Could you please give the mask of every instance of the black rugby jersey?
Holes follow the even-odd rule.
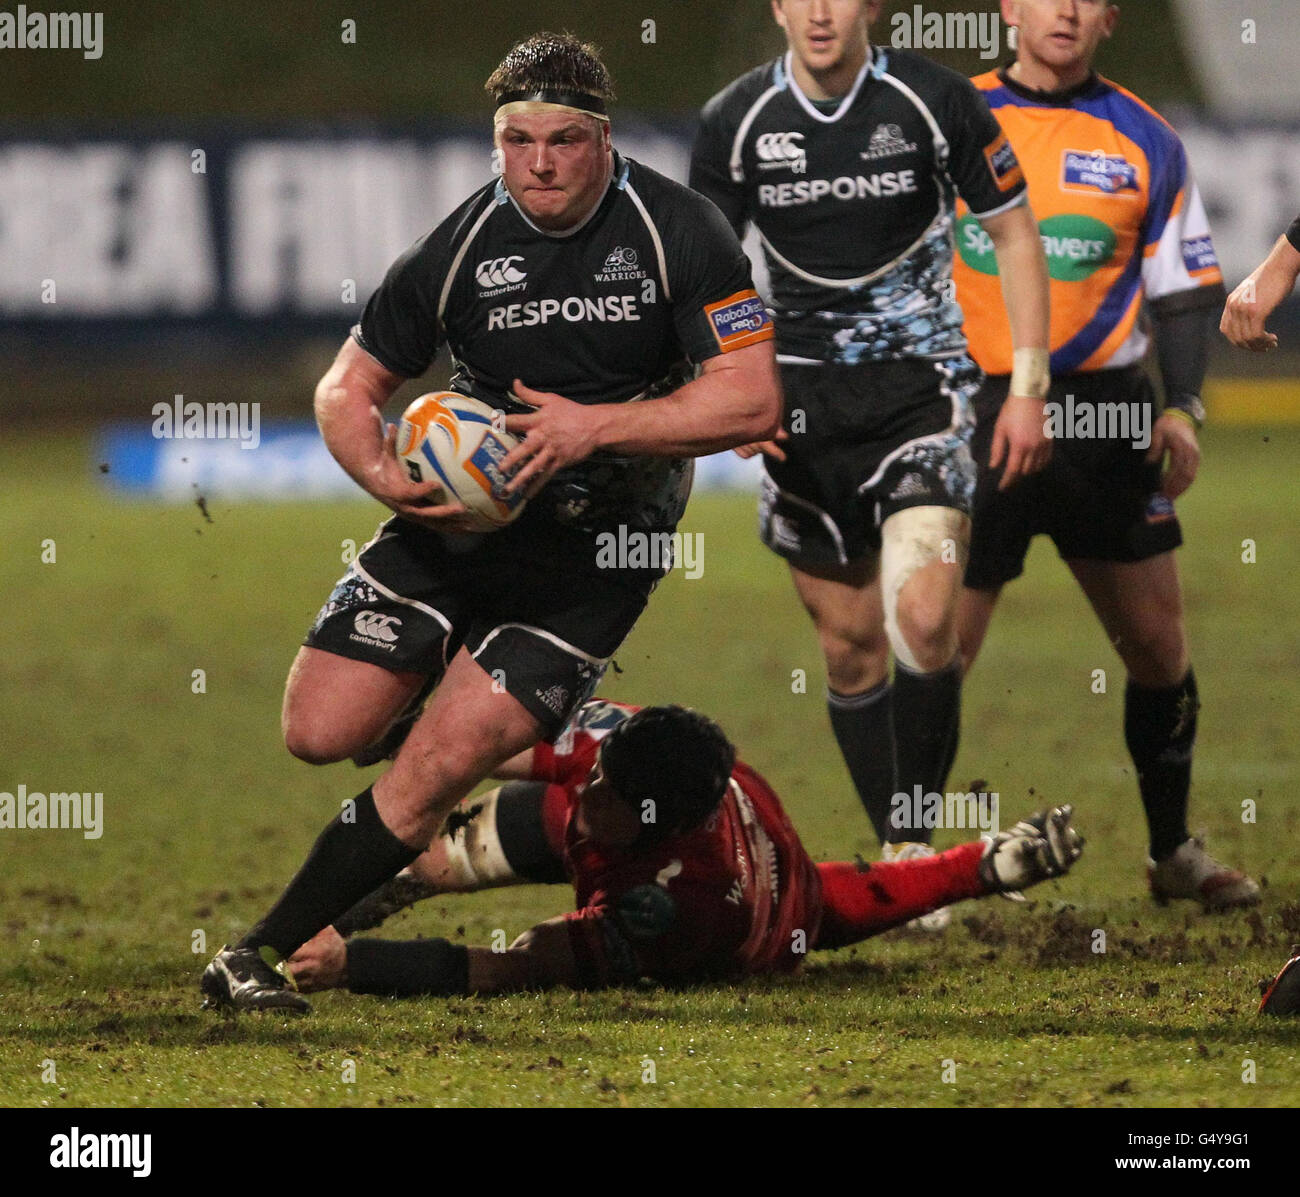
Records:
[[[750,220],[758,230],[770,272],[780,360],[855,362],[913,357],[940,358],[965,352],[962,319],[951,282],[953,206],[958,193],[977,216],[987,217],[1025,201],[1025,184],[1015,154],[983,97],[967,79],[915,53],[874,47],[849,93],[830,112],[807,99],[792,76],[790,53],[739,78],[706,104],[692,155],[690,184],[720,207],[739,235]]]
[[[508,396],[514,379],[587,405],[667,394],[688,379],[695,363],[772,337],[770,317],[753,290],[750,265],[728,223],[699,195],[640,164],[616,154],[610,188],[591,215],[578,228],[555,234],[536,227],[518,207],[501,180],[483,187],[394,263],[351,332],[359,344],[389,370],[412,378],[425,372],[445,343],[453,356],[452,388],[511,412],[531,410]],[[679,519],[691,485],[691,461],[599,453],[560,472],[531,503],[578,527],[671,527]]]

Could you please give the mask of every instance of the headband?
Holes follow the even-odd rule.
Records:
[[[604,100],[592,94],[548,88],[535,88],[537,89],[518,90],[502,93],[497,102],[497,108],[519,102],[541,103],[579,110],[589,115],[605,118],[607,110]]]

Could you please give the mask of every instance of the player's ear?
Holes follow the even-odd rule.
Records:
[[[1014,27],[1020,24],[1020,11],[1019,0],[1000,0],[1001,13],[1004,24]]]
[[[771,0],[772,11],[775,22],[782,28],[786,29],[786,22],[785,15],[782,8],[782,0]]]
[[[1109,39],[1113,34],[1118,23],[1120,15],[1120,7],[1116,4],[1108,4],[1102,28],[1104,38]]]
[[[865,16],[868,26],[873,25],[880,15],[883,5],[883,0],[867,0],[865,6]]]

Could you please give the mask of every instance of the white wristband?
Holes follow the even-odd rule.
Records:
[[[1009,394],[1042,399],[1046,398],[1051,384],[1049,350],[1037,348],[1019,348],[1014,350],[1012,371]]]

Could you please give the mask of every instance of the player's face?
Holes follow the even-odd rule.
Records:
[[[598,762],[590,772],[579,799],[578,825],[579,831],[600,843],[611,846],[629,846],[639,838],[642,828],[636,810],[621,798],[606,779]]]
[[[496,133],[504,183],[515,200],[538,226],[550,230],[562,230],[576,224],[588,213],[605,189],[611,166],[611,149],[607,124],[591,118],[558,112],[515,115]]]
[[[1002,0],[1003,17],[1008,24],[1017,25],[1019,32],[1019,56],[1028,56],[1059,72],[1090,65],[1100,43],[1111,36],[1119,16],[1119,9],[1107,0]]]
[[[883,0],[772,0],[773,14],[777,22],[785,31],[790,48],[796,57],[809,72],[815,75],[832,73],[847,64],[853,65],[855,71],[865,58],[868,44],[868,26],[879,12]]]

